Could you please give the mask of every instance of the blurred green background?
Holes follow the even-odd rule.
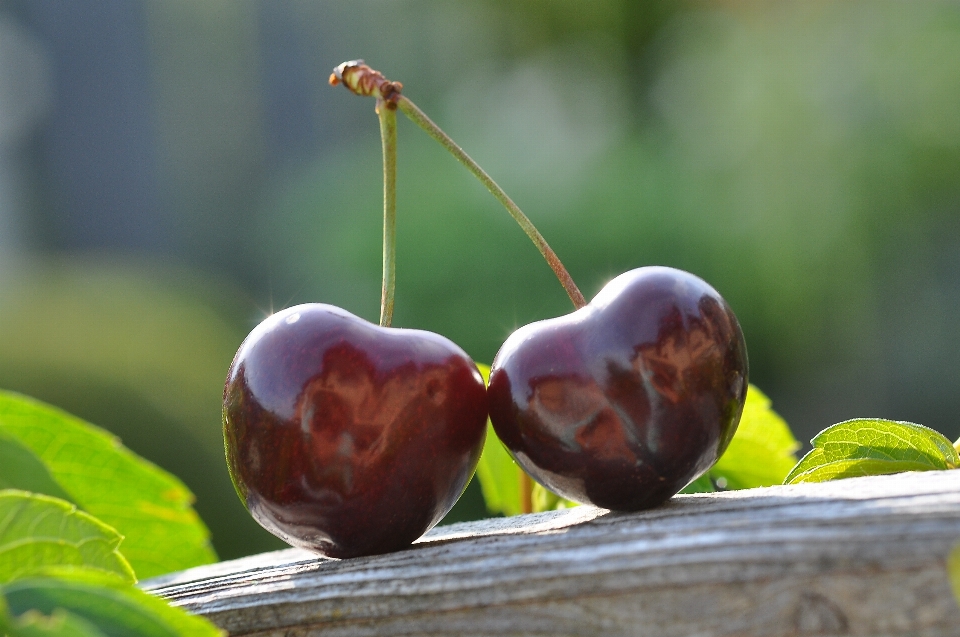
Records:
[[[246,333],[272,310],[306,301],[330,302],[371,320],[378,318],[381,210],[379,135],[372,103],[326,85],[332,66],[360,56],[394,80],[488,170],[536,223],[589,298],[617,273],[646,264],[667,264],[699,274],[722,292],[741,319],[750,354],[751,375],[802,439],[847,418],[876,416],[923,423],[955,439],[960,433],[960,58],[960,5],[954,2],[658,2],[539,0],[350,0],[0,0],[0,386],[35,395],[116,432],[129,447],[181,476],[194,491],[221,558],[231,558],[282,546],[251,522],[231,488],[223,461],[219,409],[225,369]],[[570,303],[537,252],[488,193],[433,141],[400,118],[396,325],[433,330],[453,339],[479,361],[489,362],[508,333],[527,322],[568,312]],[[474,484],[447,521],[484,515],[479,491]]]

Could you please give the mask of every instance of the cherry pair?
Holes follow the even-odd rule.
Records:
[[[224,426],[229,470],[238,491],[255,520],[286,542],[338,558],[394,551],[408,545],[432,527],[449,511],[473,475],[483,444],[488,410],[497,433],[522,468],[545,486],[568,499],[618,510],[635,510],[659,505],[709,468],[728,445],[738,422],[747,386],[746,350],[736,318],[719,294],[699,278],[677,269],[650,267],[627,272],[610,282],[590,304],[569,315],[524,326],[507,339],[494,361],[488,392],[472,360],[453,342],[431,332],[379,327],[333,306],[314,304],[295,306],[269,317],[249,334],[230,368],[224,395]]]
[[[401,93],[402,86],[357,61],[338,66],[330,82],[343,83],[356,93],[376,96],[383,134],[385,186],[384,280],[380,327],[328,304],[299,305],[273,315],[256,327],[242,344],[230,368],[224,392],[223,421],[228,469],[241,498],[259,524],[288,543],[342,559],[403,549],[436,524],[453,506],[475,471],[484,441],[487,417],[519,465],[536,480],[564,498],[617,510],[637,510],[659,505],[711,467],[733,437],[747,392],[747,358],[743,336],[733,311],[713,288],[693,274],[666,267],[643,267],[615,277],[588,305],[556,256],[522,212],[480,168]],[[579,309],[569,315],[524,326],[507,339],[492,363],[489,390],[469,356],[451,340],[429,332],[389,327],[393,304],[393,219],[395,208],[395,113],[397,107],[428,131],[489,187],[536,244]]]

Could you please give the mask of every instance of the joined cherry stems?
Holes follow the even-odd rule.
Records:
[[[506,209],[537,248],[555,274],[576,309],[584,308],[586,300],[559,258],[530,220],[494,180],[455,142],[408,98],[402,95],[402,83],[390,81],[359,59],[339,64],[329,78],[331,86],[341,83],[352,92],[361,96],[371,96],[377,98],[377,111],[380,117],[384,154],[384,269],[381,314],[381,325],[385,316],[392,316],[394,275],[393,265],[394,235],[391,227],[389,273],[388,268],[388,224],[395,224],[395,187],[396,147],[395,110],[399,110],[439,143],[475,176]],[[393,118],[385,117],[385,113],[393,113]],[[388,145],[388,134],[392,140]],[[388,160],[388,149],[392,156]],[[385,307],[389,301],[389,312]]]

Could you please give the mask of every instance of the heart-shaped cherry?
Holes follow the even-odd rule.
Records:
[[[456,502],[476,468],[485,435],[487,404],[483,380],[471,358],[447,338],[425,331],[379,327],[338,308],[320,303],[292,307],[267,318],[245,339],[230,368],[225,386],[223,414],[227,464],[239,495],[261,526],[291,544],[339,558],[388,552],[405,547],[437,523]]]
[[[521,467],[542,484],[565,498],[616,510],[638,510],[659,505],[710,468],[726,448],[735,432],[747,391],[747,352],[736,316],[716,290],[691,273],[664,267],[644,267],[622,274],[609,283],[588,305],[566,316],[538,322],[520,328],[507,339],[492,364],[489,391],[490,415],[495,431]]]

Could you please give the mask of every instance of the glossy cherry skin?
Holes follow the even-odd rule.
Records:
[[[453,506],[474,472],[485,437],[487,405],[484,383],[473,361],[452,341],[431,332],[379,327],[338,308],[320,303],[291,307],[264,320],[244,341],[231,365],[224,390],[223,420],[227,462],[236,490],[254,518],[267,530],[293,545],[338,558],[375,554],[402,549],[435,525]]]
[[[495,431],[521,467],[540,483],[565,498],[615,510],[639,510],[661,504],[711,467],[723,452],[736,431],[746,395],[748,366],[744,340],[736,317],[722,297],[703,280],[687,272],[665,267],[645,267],[622,274],[609,283],[588,305],[572,314],[523,326],[507,339],[492,364],[489,390],[490,414]]]

